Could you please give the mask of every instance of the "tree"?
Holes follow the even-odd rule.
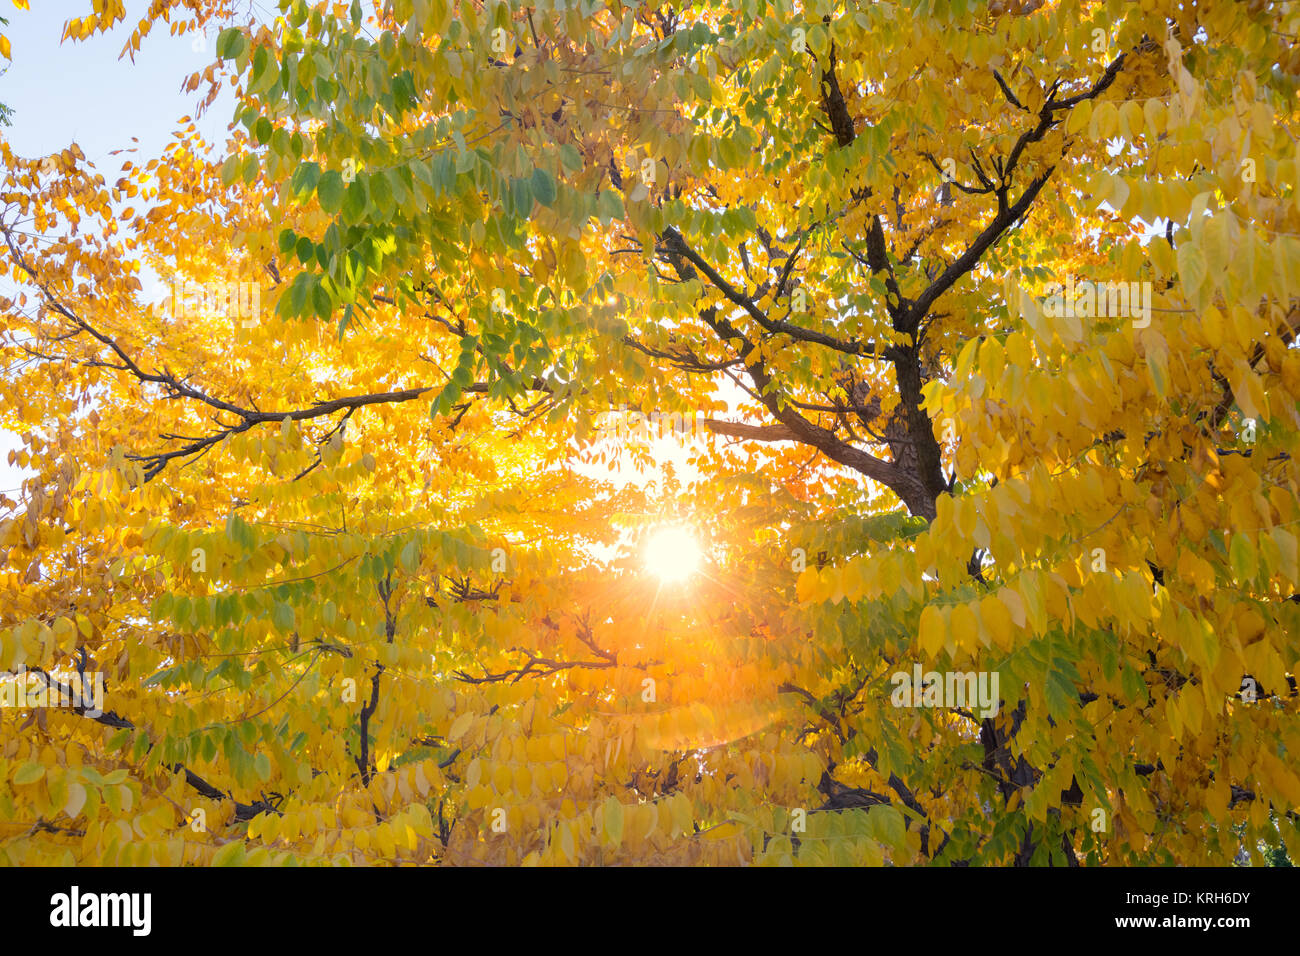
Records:
[[[105,706],[6,710],[0,805],[7,862],[222,863],[324,859],[518,863],[1229,864],[1241,844],[1296,847],[1300,571],[1297,567],[1297,241],[1294,12],[1269,2],[1154,3],[696,4],[687,9],[398,0],[381,6],[284,0],[273,23],[222,22],[216,64],[185,82],[195,92],[237,77],[240,108],[221,152],[186,126],[164,156],[107,181],[70,145],[52,179],[4,149],[6,272],[27,290],[4,306],[4,426],[23,432],[26,483],[1,531],[0,663],[38,685],[105,673]],[[623,485],[578,462],[655,461],[643,431],[610,441],[610,412],[626,426],[651,413],[699,415],[694,475]],[[683,524],[707,543],[703,572],[671,588],[645,572],[637,550],[652,529]],[[170,9],[180,30],[214,23],[222,4],[172,0],[126,40],[132,54]],[[142,265],[173,283],[170,306],[145,305]],[[78,40],[121,19],[111,5],[64,28]]]
[[[13,112],[12,108],[0,102],[0,126],[8,126],[12,125],[11,117]],[[10,44],[8,38],[0,33],[0,53],[7,61],[10,57]],[[7,26],[9,21],[5,17],[0,17],[0,26]],[[0,70],[0,75],[4,74],[8,70],[7,66],[4,70]]]

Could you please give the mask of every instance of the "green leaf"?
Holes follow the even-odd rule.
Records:
[[[532,213],[533,195],[529,179],[521,177],[512,179],[511,184],[512,201],[517,215],[523,217],[527,217]]]
[[[869,811],[874,835],[880,841],[895,849],[901,848],[905,841],[905,821],[900,811],[890,805],[879,805],[874,807]]]
[[[242,177],[245,183],[250,183],[256,178],[259,166],[256,155],[249,154],[244,160]]]
[[[240,174],[241,166],[241,162],[239,156],[230,156],[223,164],[221,172],[221,180],[223,185],[228,187],[234,183]]]
[[[317,195],[321,206],[324,211],[331,214],[337,213],[341,207],[343,195],[343,185],[341,173],[336,170],[329,170],[322,174],[317,185]]]
[[[1255,549],[1245,535],[1239,532],[1233,535],[1229,550],[1229,561],[1235,577],[1239,584],[1245,585],[1254,581],[1258,574],[1258,559]]]
[[[1068,714],[1074,701],[1078,700],[1077,691],[1063,674],[1057,671],[1050,671],[1045,684],[1045,693],[1049,712],[1053,715],[1058,717]]]
[[[1127,701],[1132,701],[1144,703],[1148,700],[1149,695],[1145,681],[1140,673],[1134,667],[1126,666],[1123,671],[1121,678],[1121,685]]]
[[[603,803],[602,818],[604,832],[613,846],[618,847],[621,843],[623,832],[624,814],[622,805],[615,797],[611,796]]]
[[[292,148],[289,134],[284,128],[276,128],[270,139],[272,151],[279,156],[288,156]]]
[[[232,867],[241,865],[245,858],[245,847],[242,839],[233,839],[225,845],[212,857],[211,866],[216,867]]]
[[[693,138],[688,149],[688,155],[691,161],[692,167],[697,173],[704,173],[708,171],[709,158],[711,154],[710,145],[710,138],[706,136],[698,136]]]
[[[290,289],[289,294],[282,302],[287,300],[288,316],[302,316],[305,307],[307,292],[307,274],[299,274]]]
[[[438,196],[446,196],[450,194],[456,185],[456,174],[455,166],[450,156],[444,152],[431,161],[432,185],[435,185]]]
[[[300,165],[295,171],[290,182],[291,195],[297,200],[302,201],[316,189],[321,176],[321,168],[317,162],[308,162]]]
[[[225,60],[238,58],[244,50],[246,43],[243,33],[238,28],[232,27],[224,30],[219,34],[216,46],[216,53],[219,59]]]
[[[363,248],[365,256],[365,263],[373,273],[381,270],[383,259],[383,252],[380,247],[379,243],[372,238],[368,237],[365,241]]]
[[[23,785],[33,783],[41,779],[45,773],[45,767],[37,761],[29,761],[21,767],[13,777],[13,783],[16,785]]]
[[[549,207],[554,204],[556,197],[556,185],[549,172],[539,167],[534,170],[532,177],[532,192],[537,201],[544,206]]]
[[[329,318],[333,310],[333,303],[331,297],[321,284],[317,284],[312,291],[312,298],[313,310],[318,318],[325,320]]]
[[[360,222],[364,216],[369,205],[366,188],[363,178],[358,177],[347,188],[346,195],[343,202],[343,220],[345,224],[351,225]]]
[[[616,193],[610,190],[601,190],[597,204],[597,212],[603,225],[610,221],[622,219],[625,214],[622,198]]]
[[[393,199],[398,208],[408,208],[417,203],[417,196],[413,190],[414,186],[413,177],[408,166],[388,171],[386,175],[387,181],[392,188]]]
[[[387,172],[381,171],[369,177],[369,187],[371,199],[379,213],[383,216],[389,216],[394,210],[392,185]]]
[[[273,611],[273,622],[277,628],[283,631],[289,631],[293,630],[295,623],[295,614],[293,608],[289,605],[283,602],[276,602]]]
[[[576,147],[571,144],[566,144],[561,147],[560,154],[561,163],[567,169],[574,172],[581,171],[584,165],[582,155]]]
[[[260,84],[265,77],[271,64],[271,57],[266,47],[259,47],[253,57],[253,63],[248,86],[249,92],[255,92],[260,88]]]

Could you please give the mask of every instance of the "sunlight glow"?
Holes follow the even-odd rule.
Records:
[[[687,529],[679,527],[670,527],[654,531],[645,547],[645,563],[649,571],[665,582],[679,582],[685,580],[697,571],[701,562],[702,554],[699,544]]]

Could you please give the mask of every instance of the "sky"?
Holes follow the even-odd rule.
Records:
[[[215,31],[202,39],[196,35],[170,36],[165,25],[154,30],[143,42],[134,62],[118,57],[134,26],[145,16],[149,0],[126,0],[127,19],[107,34],[96,34],[84,41],[59,43],[65,21],[91,12],[91,0],[37,0],[30,11],[18,10],[0,0],[0,12],[10,23],[0,28],[10,41],[13,61],[0,78],[0,100],[12,109],[11,125],[0,132],[18,154],[31,159],[65,149],[74,141],[110,183],[115,179],[127,155],[110,155],[115,150],[136,148],[133,160],[140,164],[160,155],[183,117],[193,115],[202,91],[184,94],[179,85],[189,74],[205,68],[215,57]],[[226,91],[195,124],[207,142],[222,144],[235,105],[232,93]],[[0,492],[17,490],[25,473],[7,463],[8,452],[19,444],[16,436],[0,431]],[[15,287],[10,280],[0,280],[0,295],[12,295]]]

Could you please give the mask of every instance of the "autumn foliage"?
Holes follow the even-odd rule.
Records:
[[[283,0],[265,21],[224,0],[157,0],[134,27],[117,0],[82,1],[64,44],[111,30],[134,57],[156,31],[218,31],[211,65],[178,80],[204,109],[232,81],[239,99],[228,142],[204,143],[187,117],[164,155],[95,170],[74,142],[52,157],[21,157],[2,139],[0,277],[20,292],[0,302],[0,426],[21,436],[22,487],[0,501],[0,682],[49,689],[103,673],[103,706],[0,708],[0,862],[19,864],[1215,864],[1297,842],[1300,450],[1300,222],[1295,4],[932,0],[892,4],[737,1],[665,7],[580,3]],[[896,706],[893,674],[997,673],[1000,700],[991,717],[970,701]],[[608,432],[611,412],[690,414],[689,467],[664,467],[662,444]],[[669,584],[642,561],[644,541],[660,527],[689,527],[705,552],[699,573]],[[1095,282],[1091,304],[1060,295]],[[180,293],[150,298],[150,276]]]

